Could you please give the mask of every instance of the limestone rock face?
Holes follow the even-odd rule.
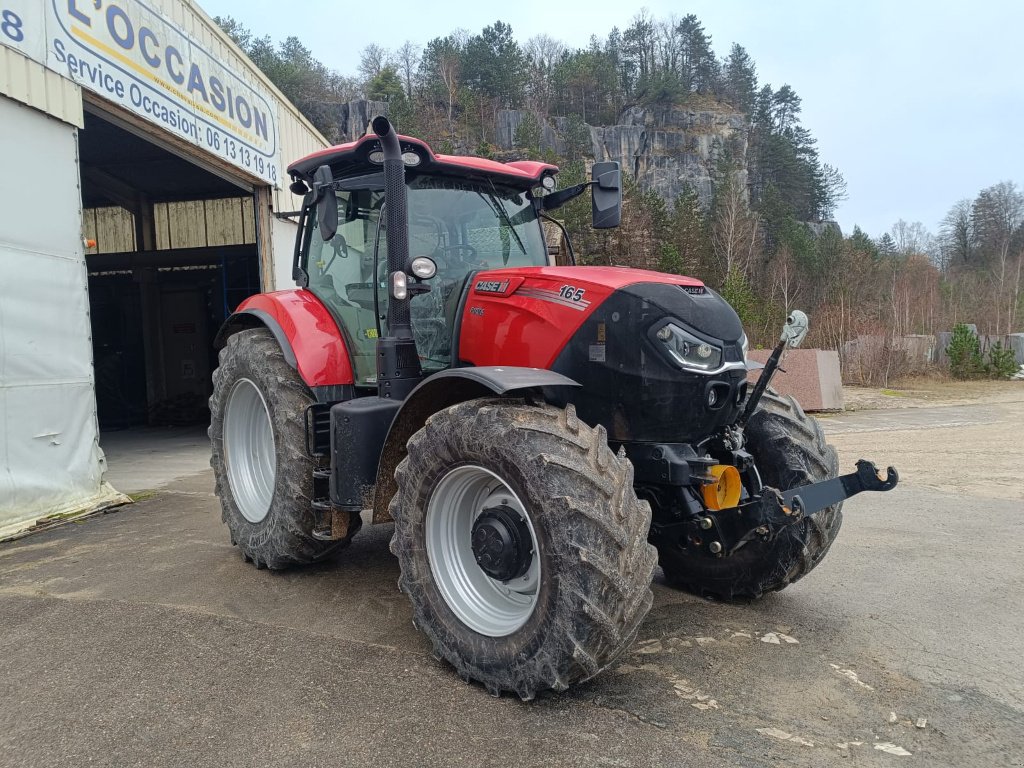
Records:
[[[330,129],[325,129],[325,138],[333,144],[343,143],[355,140],[361,137],[366,133],[368,125],[375,116],[388,114],[387,103],[378,101],[356,100],[351,102],[336,104],[322,104],[317,106],[317,111],[326,116],[324,122],[330,125]]]
[[[643,189],[654,191],[671,205],[688,186],[695,190],[704,209],[710,208],[720,160],[728,151],[740,168],[732,172],[734,182],[745,191],[749,125],[745,116],[724,105],[717,109],[676,106],[654,107],[630,107],[624,110],[617,124],[606,126],[588,126],[591,139],[591,155],[594,161],[618,161]],[[512,151],[516,132],[526,112],[520,110],[502,110],[497,115],[497,141],[500,149]],[[564,154],[567,118],[551,118],[541,121],[543,132],[541,148]]]

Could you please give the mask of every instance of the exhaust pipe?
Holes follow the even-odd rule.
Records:
[[[409,298],[406,293],[401,299],[395,298],[396,274],[404,285],[406,264],[409,260],[409,250],[407,216],[407,190],[405,182],[405,168],[398,138],[389,120],[381,115],[372,120],[372,130],[379,137],[384,157],[383,166],[385,187],[384,210],[386,231],[389,302],[387,316],[387,335],[377,340],[378,397],[403,400],[422,378],[422,371],[411,326]]]

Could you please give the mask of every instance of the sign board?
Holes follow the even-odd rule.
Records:
[[[41,63],[45,61],[45,38],[43,6],[38,0],[0,0],[0,43],[16,49],[29,58]]]
[[[272,185],[280,187],[283,174],[278,165],[279,130],[276,100],[219,59],[156,9],[139,0],[0,0],[4,12],[0,35],[28,55],[87,89]]]

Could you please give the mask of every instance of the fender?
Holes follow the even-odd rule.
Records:
[[[311,388],[354,384],[354,378],[347,346],[335,320],[323,303],[310,291],[301,288],[253,295],[245,300],[225,322],[215,338],[214,345],[218,350],[226,344],[228,337],[244,329],[263,326],[269,329],[278,342],[289,365],[296,369],[303,381]]]
[[[409,394],[391,423],[379,454],[373,506],[373,524],[391,521],[388,506],[397,489],[393,473],[406,454],[406,443],[426,422],[430,415],[460,402],[491,395],[501,395],[548,387],[579,387],[578,383],[564,375],[544,369],[504,366],[487,366],[450,369],[435,374],[422,382]],[[340,467],[334,466],[334,477],[341,477]],[[373,453],[365,445],[362,452]]]

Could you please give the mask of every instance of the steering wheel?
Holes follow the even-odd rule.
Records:
[[[330,242],[333,251],[333,255],[321,271],[321,275],[326,274],[335,261],[339,256],[343,258],[348,258],[348,251],[347,242],[342,234],[336,233]]]

